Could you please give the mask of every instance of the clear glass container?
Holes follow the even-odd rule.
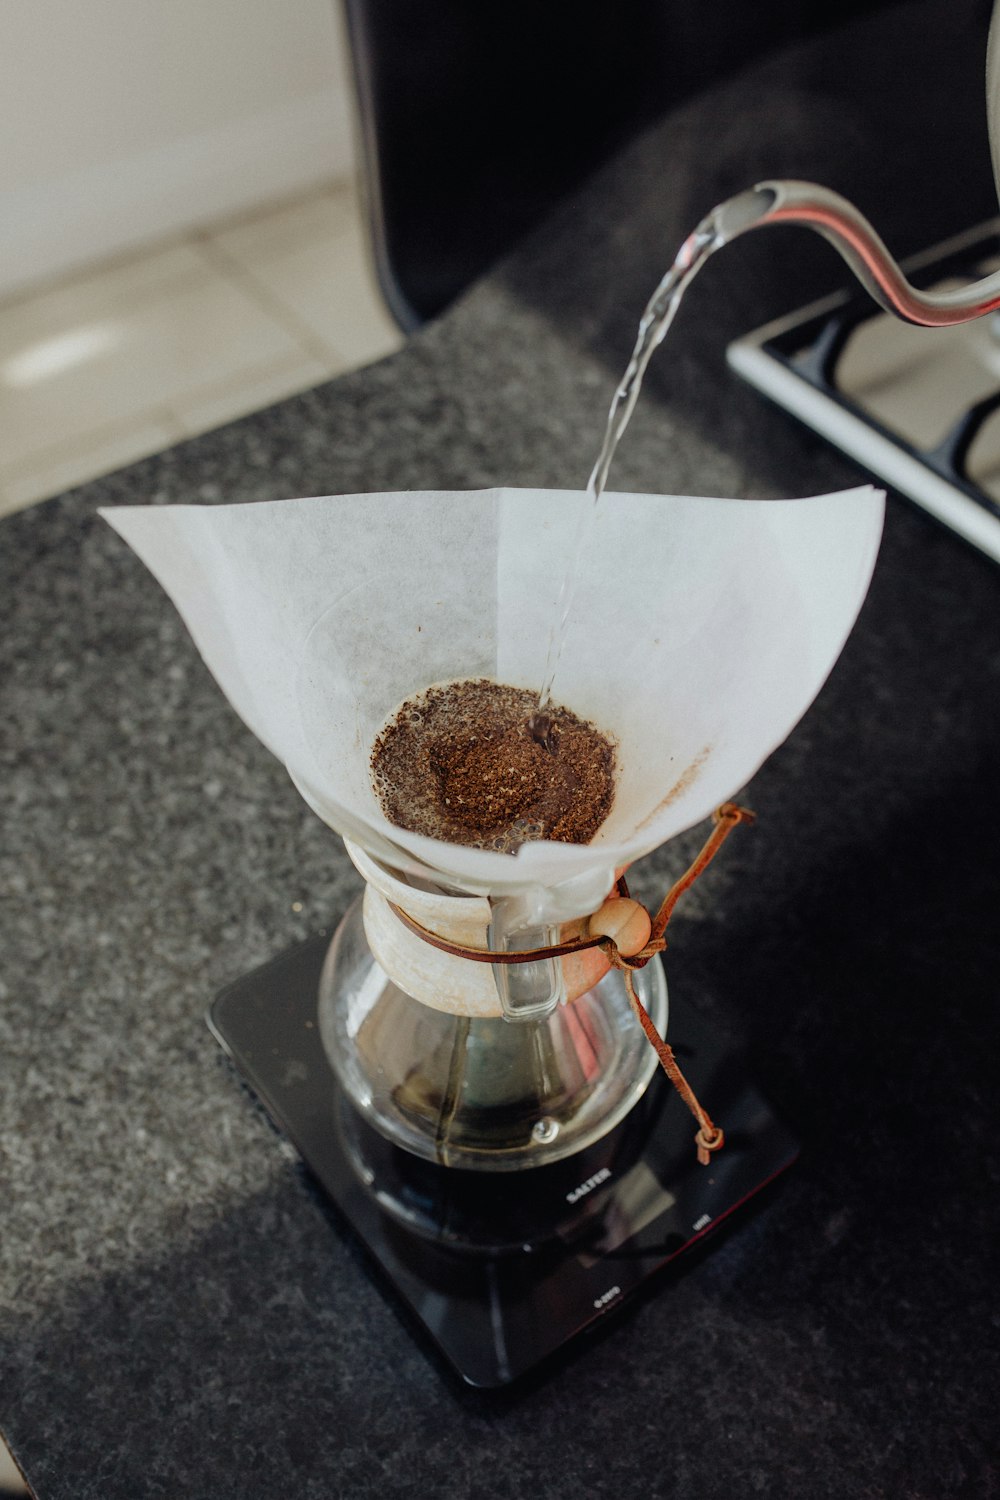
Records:
[[[540,1020],[477,1019],[437,1010],[412,998],[382,971],[367,945],[360,897],[343,919],[328,952],[320,984],[319,1025],[323,1045],[345,1094],[366,1121],[391,1143],[442,1166],[508,1171],[546,1165],[585,1148],[614,1128],[644,1095],[658,1063],[631,1009],[622,976],[612,969],[594,988]],[[667,991],[661,963],[656,959],[635,975],[637,992],[662,1035],[667,1023]]]

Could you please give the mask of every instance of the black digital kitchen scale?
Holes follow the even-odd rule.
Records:
[[[317,1012],[319,978],[330,936],[310,939],[222,990],[208,1018],[213,1033],[450,1365],[468,1384],[489,1389],[513,1382],[578,1334],[613,1312],[657,1271],[702,1241],[795,1160],[796,1144],[693,1008],[671,996],[669,1038],[684,1073],[726,1131],[726,1145],[707,1167],[696,1162],[693,1119],[660,1073],[626,1119],[595,1145],[553,1164],[509,1173],[440,1167],[402,1150],[374,1131],[342,1096],[320,1040]]]

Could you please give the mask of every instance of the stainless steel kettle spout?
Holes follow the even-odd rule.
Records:
[[[813,227],[834,246],[875,301],[887,311],[911,323],[926,326],[947,326],[966,322],[1000,309],[1000,271],[971,284],[945,291],[924,292],[911,285],[871,224],[847,199],[819,185],[793,180],[764,181],[722,204],[691,237],[692,250],[697,236],[714,239],[714,249],[746,232],[772,223]],[[993,15],[987,54],[987,113],[994,174],[1000,194],[1000,0]]]

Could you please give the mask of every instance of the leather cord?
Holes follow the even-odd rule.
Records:
[[[562,956],[600,947],[613,967],[622,971],[630,1004],[662,1068],[699,1125],[695,1138],[699,1163],[707,1165],[724,1144],[724,1134],[700,1104],[667,1042],[662,1038],[636,992],[631,972],[644,967],[655,954],[666,950],[664,934],[678,901],[708,867],[733,829],[741,823],[753,823],[756,815],[734,803],[725,803],[713,812],[713,830],[691,865],[669,889],[655,915],[650,915],[651,937],[639,953],[627,957],[619,953],[614,940],[606,936],[586,937],[518,952],[499,952],[456,944],[431,931],[393,902],[387,903],[399,920],[411,931],[437,949],[462,959],[489,964],[517,964]],[[617,895],[631,899],[624,876],[616,881]]]

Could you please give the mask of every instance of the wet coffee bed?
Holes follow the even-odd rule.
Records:
[[[542,715],[535,692],[480,678],[438,684],[402,702],[376,739],[371,758],[372,779],[385,816],[399,827],[455,843],[513,853],[523,842],[542,839],[586,844],[594,837],[609,812],[614,797],[615,751],[611,738],[563,706],[548,705]]]

